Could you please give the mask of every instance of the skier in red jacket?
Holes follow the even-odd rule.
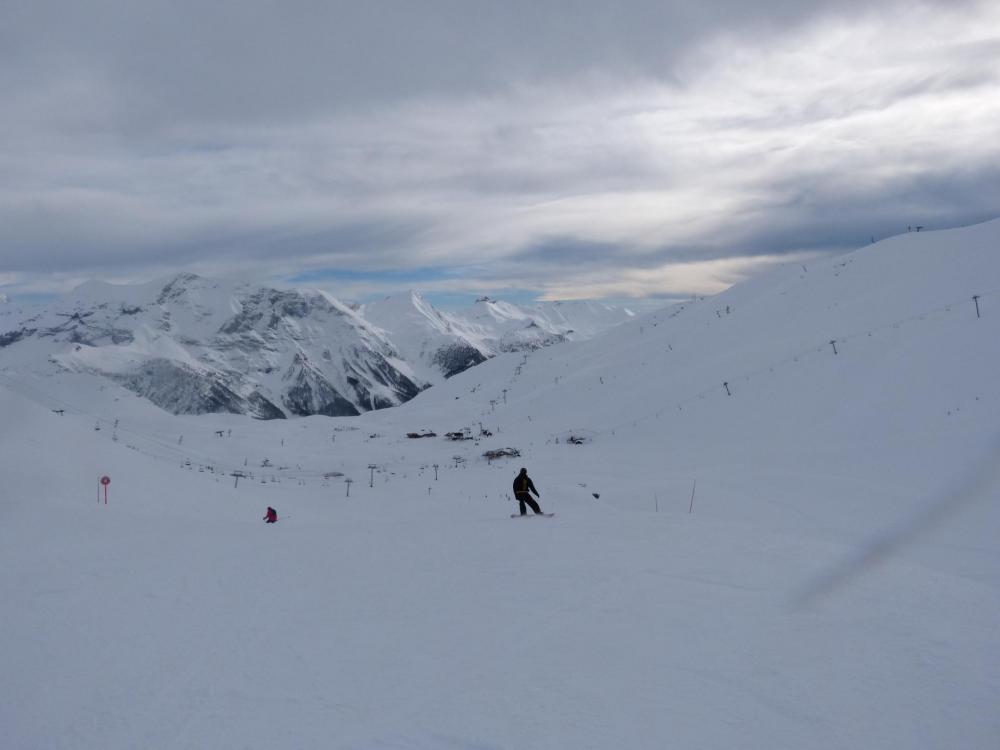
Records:
[[[278,520],[277,513],[275,509],[269,506],[267,510],[266,514],[263,519],[268,523],[274,523]]]

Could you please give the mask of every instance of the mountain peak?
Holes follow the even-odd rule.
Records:
[[[109,379],[167,409],[187,413],[234,411],[269,418],[286,415],[351,414],[401,403],[432,383],[437,383],[502,352],[531,350],[563,340],[578,324],[563,317],[556,327],[510,304],[489,298],[471,314],[441,313],[417,290],[408,290],[356,308],[344,304],[323,290],[265,285],[203,277],[186,271],[143,284],[114,284],[91,280],[48,310],[41,323],[25,320],[0,332],[0,347],[6,350],[31,337],[48,345],[45,360],[30,364],[44,369],[56,366]],[[605,315],[602,330],[620,321]]]

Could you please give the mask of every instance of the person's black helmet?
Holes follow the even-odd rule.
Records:
[[[523,467],[520,469],[520,473],[526,473],[527,471],[527,469]]]

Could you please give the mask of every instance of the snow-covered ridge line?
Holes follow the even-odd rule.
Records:
[[[174,413],[238,412],[266,419],[313,415],[346,416],[401,404],[426,388],[504,351],[527,350],[587,337],[629,318],[631,312],[605,305],[589,306],[520,308],[492,301],[482,302],[467,314],[441,313],[415,291],[363,307],[349,306],[321,290],[280,290],[183,274],[141,285],[113,285],[92,280],[41,311],[19,316],[14,308],[0,311],[0,366],[16,371],[51,373],[55,367],[71,372],[97,374]]]

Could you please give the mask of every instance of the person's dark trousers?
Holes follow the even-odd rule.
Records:
[[[534,499],[529,493],[525,492],[526,493],[516,493],[516,497],[520,505],[520,515],[526,515],[527,511],[526,512],[525,504],[531,507],[534,513],[541,514],[540,507]]]

